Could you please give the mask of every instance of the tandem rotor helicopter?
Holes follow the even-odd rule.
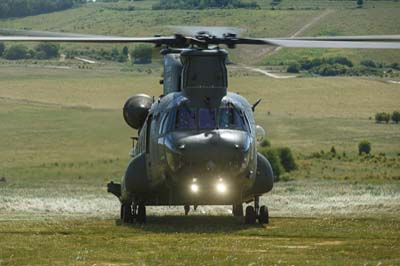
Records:
[[[120,183],[108,183],[108,191],[118,197],[121,203],[121,219],[127,223],[137,222],[142,223],[146,222],[146,206],[183,205],[187,215],[191,206],[206,205],[232,205],[234,216],[245,216],[245,222],[249,224],[269,222],[268,207],[259,205],[259,197],[273,189],[274,178],[271,166],[267,159],[257,151],[257,141],[265,131],[255,123],[253,113],[260,100],[251,105],[243,96],[228,91],[227,59],[228,53],[219,46],[224,45],[231,49],[239,45],[266,45],[299,48],[345,48],[400,49],[400,35],[325,37],[267,38],[239,38],[234,28],[214,27],[183,27],[188,34],[176,34],[172,36],[161,36],[138,38],[73,34],[5,29],[0,29],[0,41],[111,43],[151,43],[160,48],[164,59],[163,93],[157,100],[145,94],[135,95],[128,99],[123,108],[123,116],[127,124],[138,132],[138,138],[134,138],[135,144],[130,154],[132,158]],[[254,202],[254,206],[249,205],[243,214],[243,203]]]

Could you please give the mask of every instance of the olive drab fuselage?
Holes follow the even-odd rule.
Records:
[[[252,107],[245,98],[235,93],[227,92],[228,83],[227,78],[226,61],[227,53],[223,50],[182,49],[178,51],[164,51],[164,94],[153,101],[150,107],[143,107],[149,104],[150,97],[145,95],[134,96],[131,100],[133,109],[129,109],[129,100],[124,108],[124,117],[130,125],[137,124],[139,109],[148,108],[138,130],[138,138],[131,153],[132,158],[122,179],[120,199],[123,202],[143,202],[147,205],[218,205],[240,203],[250,200],[271,190],[273,185],[273,176],[270,164],[261,154],[257,153],[256,128]],[[130,116],[134,121],[128,122]]]

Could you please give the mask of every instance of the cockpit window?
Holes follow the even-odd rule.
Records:
[[[202,108],[200,109],[199,110],[199,128],[202,129],[215,129],[216,127],[216,110],[214,109],[208,109]]]
[[[184,106],[179,108],[178,108],[176,112],[176,117],[175,128],[178,129],[195,129],[197,128],[196,121],[196,110]]]
[[[225,108],[220,108],[219,117],[219,128],[224,129],[232,128],[233,129],[245,130],[246,129],[246,125],[243,114],[238,110],[232,107],[223,107]]]
[[[250,131],[250,126],[243,112],[234,106],[222,107],[217,109],[203,108],[198,109],[194,108],[188,108],[187,106],[183,105],[174,110],[169,112],[166,116],[161,119],[161,132],[165,133],[169,131],[173,128],[179,130],[194,130],[198,129],[202,130],[207,129],[232,129]]]

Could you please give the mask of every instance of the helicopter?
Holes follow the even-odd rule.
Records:
[[[260,206],[260,197],[273,189],[274,177],[271,165],[266,157],[257,152],[257,144],[265,134],[264,129],[256,124],[253,114],[261,99],[251,104],[241,95],[228,91],[228,52],[222,46],[232,49],[239,45],[266,45],[293,48],[331,48],[400,49],[400,35],[348,36],[274,38],[240,38],[235,28],[217,27],[182,27],[186,34],[135,38],[129,37],[91,35],[7,29],[0,29],[0,41],[45,42],[122,43],[150,43],[158,47],[163,58],[163,78],[160,82],[163,86],[163,93],[157,98],[144,94],[138,94],[129,98],[123,106],[123,118],[132,129],[137,130],[138,137],[133,137],[133,147],[130,153],[131,159],[120,183],[109,182],[106,190],[116,196],[121,203],[120,218],[124,223],[146,223],[146,206],[184,206],[185,214],[189,213],[191,205],[195,209],[200,205],[232,205],[232,215],[244,218],[245,224],[269,224],[269,214],[267,206]],[[255,203],[249,206],[243,212],[243,203]]]

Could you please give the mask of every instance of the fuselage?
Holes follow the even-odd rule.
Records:
[[[256,128],[252,107],[245,98],[235,93],[227,92],[226,53],[219,50],[214,51],[188,51],[181,54],[182,65],[173,58],[170,63],[165,59],[164,83],[164,94],[154,101],[143,124],[139,129],[138,140],[131,153],[132,159],[122,180],[122,201],[144,201],[148,205],[212,205],[242,203],[272,189],[273,178],[269,163],[256,151]],[[260,164],[265,165],[264,169],[259,170]]]

